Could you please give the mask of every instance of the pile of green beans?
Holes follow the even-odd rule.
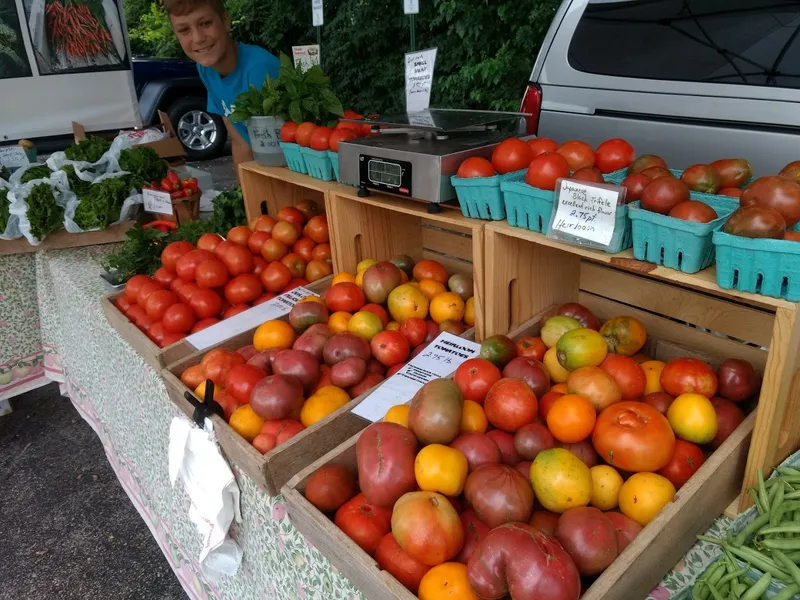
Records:
[[[757,517],[734,536],[730,531],[725,540],[701,536],[697,539],[721,546],[723,553],[720,559],[711,564],[698,579],[692,590],[692,600],[761,600],[774,580],[786,586],[771,600],[789,600],[800,596],[800,515],[800,470],[787,466],[778,468],[775,476],[765,482],[759,470],[757,487],[749,490],[757,508]],[[763,573],[756,582],[746,575],[748,569],[741,569],[736,559]]]

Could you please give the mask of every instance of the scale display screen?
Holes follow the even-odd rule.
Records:
[[[399,160],[388,160],[383,158],[361,155],[359,159],[359,173],[361,186],[411,197],[412,193],[411,182],[411,162]]]

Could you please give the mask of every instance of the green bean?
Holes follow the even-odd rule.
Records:
[[[800,509],[800,500],[792,500],[788,501],[784,501],[783,506],[784,512],[792,512],[796,511]]]
[[[720,579],[719,584],[721,586],[732,581],[732,580],[736,580],[747,572],[747,569],[740,569],[729,573]]]
[[[716,589],[716,588],[713,584],[709,583],[708,586],[709,591],[714,600],[725,600],[725,599],[722,593]]]
[[[755,550],[745,547],[742,548],[730,547],[730,551],[739,558],[749,563],[763,572],[768,572],[780,578],[788,581],[790,579],[789,575],[779,568],[775,562],[765,555]]]
[[[713,544],[717,545],[721,545],[725,543],[723,540],[717,538],[707,537],[709,536],[698,535],[697,538],[698,540],[707,542]]]
[[[746,592],[748,588],[747,584],[741,583],[733,583],[735,584],[731,587],[733,588],[733,593],[739,597],[744,593]]]
[[[770,521],[770,516],[769,513],[761,515],[751,522],[738,533],[734,538],[732,542],[733,545],[739,547],[754,533]]]
[[[787,586],[777,594],[773,596],[771,600],[792,600],[796,594],[800,593],[800,588],[797,584],[793,584]]]
[[[779,560],[777,561],[783,562],[786,568],[794,581],[795,584],[800,585],[800,568],[782,552],[778,549],[774,549],[772,554]]]
[[[772,575],[769,573],[764,573],[761,577],[741,598],[741,600],[758,600],[761,596],[768,589],[772,579]]]
[[[763,472],[758,468],[758,495],[764,509],[764,512],[770,512],[770,507],[769,500],[766,489],[763,476]]]
[[[759,542],[761,545],[772,550],[776,549],[781,550],[800,550],[800,539],[764,539]]]
[[[795,476],[800,478],[800,470],[790,466],[782,466],[777,469],[777,471],[780,475],[791,476]]]
[[[787,556],[797,565],[800,560],[800,551],[796,551],[792,552],[787,552]]]
[[[758,530],[758,535],[766,535],[784,533],[800,533],[800,523],[794,523],[790,524],[786,524],[774,526],[764,527]]]
[[[794,491],[787,493],[784,495],[784,499],[790,500],[793,499],[800,499],[800,491]]]
[[[718,561],[708,566],[704,573],[699,577],[692,591],[692,600],[707,600],[711,594],[709,584],[716,583],[725,574],[725,566],[722,561]]]
[[[763,514],[766,512],[757,492],[755,488],[751,488],[748,490],[755,505],[759,514]]]
[[[774,526],[777,525],[785,509],[783,503],[785,490],[782,484],[774,488],[775,492],[773,497],[769,500],[772,508],[770,512],[770,524]]]

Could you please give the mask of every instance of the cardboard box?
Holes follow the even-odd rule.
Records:
[[[157,152],[160,157],[166,160],[173,166],[183,164],[186,155],[185,150],[179,139],[178,139],[173,126],[167,114],[158,110],[160,121],[159,129],[169,134],[169,138],[153,142],[142,144],[141,145],[150,147]],[[87,139],[85,127],[81,124],[73,121],[72,125],[74,138],[76,143],[81,141]]]

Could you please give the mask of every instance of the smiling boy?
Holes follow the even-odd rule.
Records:
[[[235,169],[240,163],[254,160],[245,123],[231,123],[227,117],[233,112],[236,95],[248,90],[251,84],[260,89],[268,75],[273,78],[278,78],[279,59],[260,47],[236,42],[230,37],[231,20],[222,0],[164,0],[164,5],[179,42],[187,57],[196,62],[199,74],[208,92],[207,111],[222,116],[231,142]]]

